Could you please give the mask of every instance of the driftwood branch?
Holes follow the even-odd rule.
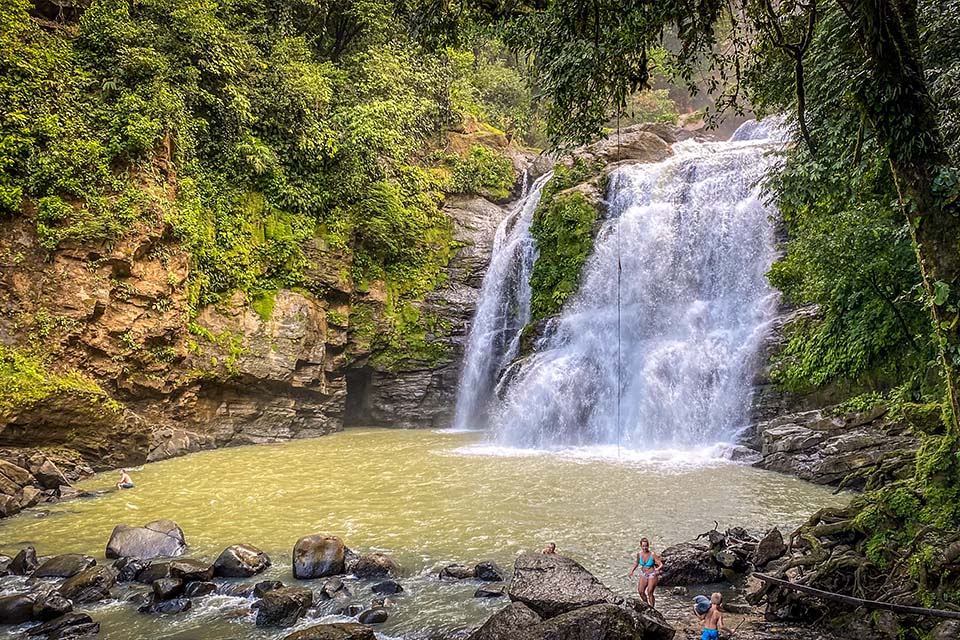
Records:
[[[822,599],[835,601],[869,609],[880,609],[902,614],[955,619],[960,620],[960,612],[903,605],[880,601],[868,600],[821,590],[815,588],[759,573],[753,573],[755,577],[767,583],[771,583],[786,589],[810,594]]]

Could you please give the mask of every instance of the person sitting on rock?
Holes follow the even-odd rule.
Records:
[[[660,558],[650,550],[648,538],[642,538],[640,542],[641,550],[635,554],[635,561],[627,576],[632,578],[635,571],[639,568],[640,575],[637,589],[641,600],[655,608],[654,591],[656,587],[663,564]]]
[[[550,542],[542,551],[542,553],[548,555],[552,555],[556,554],[556,545],[554,542]]]
[[[123,489],[130,489],[135,486],[131,478],[128,473],[125,469],[119,469],[119,473],[121,474],[120,479],[116,486],[118,490]]]
[[[703,625],[701,640],[718,640],[720,631],[722,631],[732,636],[734,631],[724,626],[722,613],[720,609],[722,605],[722,594],[718,592],[714,592],[710,598],[710,608],[704,613],[700,615]]]

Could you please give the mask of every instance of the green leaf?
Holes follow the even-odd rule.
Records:
[[[948,299],[950,291],[950,287],[947,283],[940,281],[936,281],[933,286],[933,301],[934,305],[939,306],[943,305]]]

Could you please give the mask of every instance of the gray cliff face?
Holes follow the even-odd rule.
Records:
[[[162,407],[163,412],[182,416],[177,426],[168,426],[156,431],[149,460],[161,459],[182,452],[217,446],[271,442],[295,438],[320,436],[340,429],[346,393],[346,377],[335,365],[346,339],[346,331],[327,322],[327,309],[321,301],[297,292],[282,290],[276,293],[269,318],[262,318],[239,293],[224,303],[206,308],[194,321],[194,335],[185,366],[189,369],[217,373]]]
[[[481,197],[450,199],[444,209],[454,223],[454,241],[462,245],[448,266],[448,285],[430,293],[420,306],[423,311],[441,318],[449,324],[450,329],[445,335],[434,337],[446,347],[446,359],[436,366],[410,369],[396,372],[380,370],[370,366],[355,367],[347,372],[350,394],[345,417],[347,424],[409,428],[441,428],[449,425],[453,415],[459,371],[462,364],[469,325],[477,304],[482,278],[491,256],[494,237],[497,228],[507,211]]]

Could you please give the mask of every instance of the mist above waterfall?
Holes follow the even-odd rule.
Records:
[[[581,273],[581,285],[534,352],[522,364],[490,418],[493,438],[501,445],[535,448],[618,444],[628,449],[703,446],[728,439],[746,420],[757,352],[776,308],[777,295],[764,277],[775,257],[774,229],[757,185],[776,160],[769,134],[753,123],[728,141],[715,143],[682,142],[674,145],[674,155],[662,163],[626,166],[612,174],[609,191],[609,217],[600,230],[592,254]]]

